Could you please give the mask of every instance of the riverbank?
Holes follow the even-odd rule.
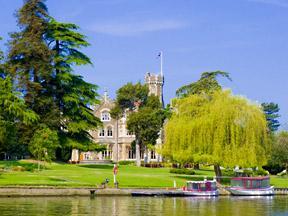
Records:
[[[0,197],[27,197],[36,196],[40,197],[59,196],[93,196],[91,197],[100,196],[131,196],[131,193],[136,191],[139,192],[144,192],[157,193],[161,195],[169,194],[169,196],[181,196],[178,191],[174,189],[156,188],[145,189],[141,188],[133,188],[135,189],[127,188],[120,189],[112,188],[105,188],[105,189],[86,187],[88,188],[66,188],[44,187],[0,187]],[[281,189],[279,188],[275,190],[275,195],[288,195],[288,189]],[[223,189],[219,189],[219,196],[229,196],[230,194],[229,192]]]

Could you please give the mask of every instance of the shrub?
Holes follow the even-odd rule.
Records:
[[[152,162],[148,163],[144,163],[146,164],[142,163],[141,166],[151,168],[162,168],[163,166],[163,164],[158,162]]]
[[[194,175],[195,173],[195,171],[190,169],[170,169],[170,173],[181,174],[190,175]]]
[[[222,171],[222,175],[225,176],[234,177],[235,176],[235,172],[232,170],[226,170],[228,169]]]
[[[118,164],[121,165],[134,165],[135,163],[135,161],[130,161],[122,160],[124,161],[119,161]]]
[[[262,169],[258,169],[260,170],[256,170],[254,173],[254,176],[266,176],[270,173],[267,171]]]
[[[282,172],[285,168],[284,167],[279,165],[280,164],[275,164],[275,165],[270,163],[269,164],[262,167],[263,169],[268,171],[270,174],[275,175],[278,173]]]
[[[25,171],[26,171],[25,167],[19,166],[13,166],[12,169],[12,171],[22,171],[20,172]]]

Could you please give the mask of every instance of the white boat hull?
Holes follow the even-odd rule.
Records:
[[[247,189],[232,187],[226,189],[233,195],[238,196],[269,196],[274,195],[274,188],[272,185],[272,187],[260,189]]]
[[[215,191],[183,191],[185,197],[186,196],[217,196],[219,195],[219,191],[217,190]]]

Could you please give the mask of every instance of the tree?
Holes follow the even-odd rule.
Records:
[[[116,139],[116,143],[115,141],[116,148],[116,152],[114,154],[115,159],[116,157],[116,162],[118,162],[119,157],[118,153],[119,143],[118,137],[119,131],[118,132],[119,128],[119,119],[123,116],[123,112],[120,107],[121,106],[117,105],[115,106],[110,110],[110,114],[112,118],[116,120],[116,135],[115,133]]]
[[[97,91],[98,87],[96,85],[86,82],[81,76],[73,74],[73,66],[92,64],[89,58],[78,49],[89,46],[89,44],[86,40],[86,37],[78,32],[79,27],[74,24],[68,23],[60,23],[53,19],[51,19],[48,25],[48,30],[45,36],[45,38],[50,48],[53,52],[52,60],[53,59],[54,84],[55,88],[54,95],[59,111],[60,109],[59,117],[60,121],[58,129],[62,148],[62,154],[68,151],[71,152],[71,148],[82,148],[86,145],[92,146],[93,141],[89,131],[97,128],[101,123],[99,119],[93,113],[91,107],[99,103]]]
[[[182,163],[192,162],[214,164],[216,176],[221,175],[220,165],[231,167],[238,165],[244,167],[248,167],[260,165],[264,165],[267,157],[270,151],[269,143],[267,137],[267,127],[265,117],[260,107],[251,103],[246,99],[242,97],[234,96],[228,91],[218,91],[212,92],[208,98],[206,95],[196,94],[174,100],[173,105],[173,115],[165,126],[165,143],[163,147],[163,154],[172,160]]]
[[[206,72],[202,73],[201,78],[196,82],[190,83],[192,84],[185,85],[179,88],[176,92],[177,97],[186,97],[192,94],[200,94],[204,93],[208,94],[217,90],[221,90],[222,88],[220,84],[218,82],[216,78],[219,76],[225,77],[226,78],[231,81],[231,79],[229,75],[229,73],[221,71],[217,71],[213,72]]]
[[[93,142],[89,130],[93,130],[100,124],[100,120],[94,116],[92,108],[98,102],[97,86],[87,82],[80,76],[74,73],[73,66],[91,64],[90,60],[86,55],[79,51],[82,47],[86,47],[90,44],[86,41],[86,37],[77,32],[78,28],[76,25],[68,23],[60,23],[49,16],[44,0],[25,0],[24,5],[19,11],[17,15],[20,32],[11,34],[11,40],[9,44],[8,67],[9,73],[13,79],[14,83],[22,94],[28,107],[38,114],[40,118],[38,123],[31,128],[24,125],[20,124],[19,128],[21,136],[20,142],[28,144],[34,132],[40,129],[45,125],[50,129],[57,132],[62,149],[61,160],[65,154],[67,160],[72,147],[83,148],[87,145],[92,146]]]
[[[116,113],[121,116],[125,112],[128,114],[127,129],[135,135],[136,155],[136,162],[137,166],[141,166],[140,155],[140,151],[141,147],[144,148],[149,144],[155,145],[165,118],[164,111],[162,110],[162,106],[158,97],[154,95],[149,95],[149,90],[147,86],[140,83],[133,84],[128,82],[127,84],[120,88],[117,92],[116,104],[114,110],[111,111]]]
[[[17,125],[21,123],[25,125],[30,125],[37,122],[39,119],[37,115],[26,106],[23,99],[21,99],[20,94],[14,90],[11,78],[9,76],[5,78],[0,78],[0,151],[7,153],[13,146],[17,145],[18,138],[17,135]]]
[[[58,127],[58,117],[59,111],[56,106],[54,98],[52,94],[53,88],[51,84],[53,71],[51,63],[52,59],[52,53],[45,41],[44,36],[48,28],[49,21],[49,17],[46,5],[44,4],[45,0],[25,0],[23,7],[17,12],[18,25],[21,31],[11,34],[11,39],[9,42],[9,49],[7,65],[7,72],[12,78],[14,84],[21,93],[25,101],[25,105],[39,116],[39,121],[31,127],[21,123],[18,125],[19,135],[19,143],[28,144],[35,131],[43,124],[54,130]]]
[[[154,96],[149,96],[147,102],[146,106],[139,108],[137,112],[132,112],[128,117],[127,125],[127,129],[135,135],[136,139],[135,138],[136,145],[136,162],[139,167],[141,165],[140,158],[140,152],[141,146],[147,152],[147,145],[155,145],[156,141],[159,137],[162,126],[165,118],[165,114],[162,109],[161,104],[158,97]],[[138,151],[138,158],[137,156]]]
[[[287,131],[283,131],[277,134],[276,133],[275,141],[272,145],[272,153],[271,160],[273,164],[277,164],[286,168],[286,172],[288,172],[288,133]]]
[[[51,73],[51,67],[50,63],[51,59],[51,52],[43,39],[43,35],[47,29],[49,20],[47,8],[43,0],[25,0],[22,8],[17,12],[18,25],[22,31],[10,34],[12,39],[9,43],[9,49],[8,60],[9,72],[13,78],[17,78],[18,87],[24,94],[25,101],[31,108],[35,108],[38,101],[38,98],[42,89],[41,83],[50,79]]]
[[[276,104],[271,102],[269,103],[263,103],[261,104],[263,111],[264,111],[268,126],[270,132],[272,133],[278,130],[280,124],[278,120],[279,116],[280,118],[279,111],[280,110],[278,104]]]
[[[29,145],[29,149],[32,154],[38,161],[38,172],[40,169],[40,161],[51,162],[52,159],[55,159],[55,151],[59,144],[57,132],[52,130],[45,126],[42,127],[44,128],[38,128],[40,129],[36,130],[31,140]]]

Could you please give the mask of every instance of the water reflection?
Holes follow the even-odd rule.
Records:
[[[228,215],[247,216],[253,215],[262,216],[275,215],[280,216],[288,215],[288,197],[282,196],[277,197],[218,197],[213,198],[195,197],[178,198],[142,197],[97,197],[93,199],[86,197],[58,197],[10,198],[0,198],[0,215],[62,215],[102,215],[106,216],[115,215],[136,216],[143,215],[153,215],[157,216],[164,215],[169,215],[174,216],[179,215],[184,216],[188,215],[211,216],[209,215],[224,216]]]

